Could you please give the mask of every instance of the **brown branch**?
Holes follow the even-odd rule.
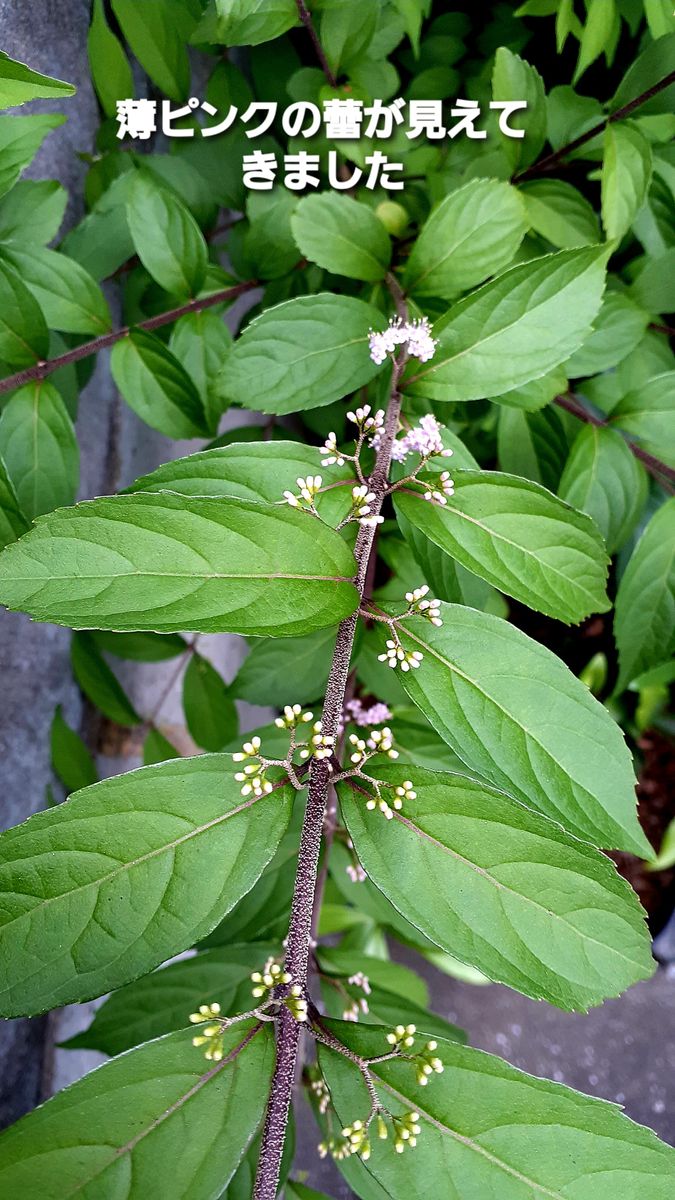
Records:
[[[669,494],[675,494],[675,472],[665,464],[627,438],[626,443],[636,458],[642,462],[647,470]],[[596,427],[607,428],[613,428],[611,421],[599,417],[588,409],[571,393],[554,396],[554,403],[577,418]]]
[[[306,990],[319,859],[329,792],[333,773],[332,763],[326,759],[311,761],[308,796],[301,838],[284,967],[294,983]],[[276,1062],[268,1104],[254,1191],[252,1200],[275,1200],[296,1071],[301,1028],[286,1007],[282,1006],[279,1018]],[[323,706],[322,732],[337,739],[338,727],[343,712],[359,609],[340,623]],[[383,431],[374,469],[367,483],[375,498],[371,503],[371,513],[378,516],[387,493],[392,447],[397,432],[402,398],[398,388],[405,360],[403,355],[395,364]],[[360,599],[364,596],[377,527],[361,525],[355,547],[357,569],[356,584]]]
[[[258,285],[258,280],[250,280],[204,297],[193,299],[178,307],[161,313],[140,322],[133,326],[124,326],[82,344],[52,359],[42,360],[8,377],[0,379],[0,394],[6,393],[31,381],[43,379],[60,368],[95,354],[101,350],[113,345],[128,335],[132,328],[152,331],[172,322],[187,314],[200,311],[235,298],[250,291]]]
[[[624,119],[654,96],[675,82],[675,70],[644,92],[568,143],[533,164],[513,177],[513,183],[519,183],[538,175],[553,170],[567,155],[580,147],[604,131],[608,124]]]
[[[333,88],[337,87],[337,80],[329,64],[323,48],[314,27],[311,15],[304,0],[296,0],[299,16],[313,44],[314,50],[326,78],[329,83]]]

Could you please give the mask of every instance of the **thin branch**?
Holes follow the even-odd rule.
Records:
[[[328,82],[333,88],[337,87],[337,80],[329,64],[323,48],[314,27],[311,15],[304,0],[296,0],[299,16],[312,42],[315,53]]]
[[[311,763],[307,804],[303,823],[284,968],[292,976],[292,983],[306,989],[318,868],[327,803],[333,772],[331,760],[315,760]],[[253,1200],[275,1200],[297,1063],[301,1029],[287,1008],[283,1006],[278,1023],[277,1056],[268,1105]],[[344,705],[358,616],[356,610],[339,628],[323,706],[322,732],[336,739]],[[405,360],[402,355],[394,365],[389,401],[374,469],[367,484],[375,497],[371,504],[372,515],[379,515],[387,490],[393,443],[397,432],[402,398],[398,388]],[[371,556],[375,542],[376,526],[360,526],[355,548],[357,567],[356,585],[361,601],[365,592]]]
[[[627,445],[636,458],[640,460],[648,471],[657,481],[664,490],[671,494],[675,493],[675,471],[630,440],[626,439]],[[596,427],[605,428],[612,428],[611,422],[599,417],[588,409],[571,393],[557,395],[554,399],[554,403],[577,418]]]
[[[201,311],[236,298],[250,291],[258,285],[258,280],[250,280],[204,297],[193,299],[178,307],[155,315],[132,326],[124,326],[77,346],[58,356],[48,360],[41,360],[27,368],[8,377],[0,379],[0,394],[6,393],[31,381],[43,379],[60,368],[95,354],[101,350],[110,347],[128,335],[132,328],[148,331],[152,331],[172,322],[187,314]]]
[[[552,171],[568,154],[582,146],[604,131],[607,125],[624,119],[654,96],[675,82],[675,70],[644,92],[577,137],[533,164],[513,177],[513,183],[519,183],[538,175]]]

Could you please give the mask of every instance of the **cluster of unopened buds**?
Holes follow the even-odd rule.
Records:
[[[416,1147],[418,1137],[421,1131],[419,1123],[419,1114],[413,1111],[409,1111],[400,1116],[392,1116],[392,1122],[394,1137],[394,1148],[397,1153],[401,1153],[407,1148],[412,1149]],[[384,1125],[385,1131],[384,1136],[380,1131],[380,1136],[386,1137],[386,1125]]]
[[[362,883],[367,879],[367,875],[360,863],[353,863],[346,866],[345,870],[352,883]]]
[[[415,1042],[416,1025],[412,1024],[405,1025],[399,1024],[390,1032],[386,1036],[386,1040],[393,1050],[399,1052],[413,1047]]]
[[[313,713],[308,711],[303,711],[301,704],[285,705],[282,715],[275,719],[275,725],[281,729],[295,729],[300,725],[313,721]]]
[[[234,762],[241,762],[250,759],[242,771],[235,773],[235,781],[243,783],[241,790],[242,796],[247,796],[253,793],[257,798],[273,791],[273,784],[266,778],[266,764],[260,755],[261,743],[260,737],[254,736],[250,742],[244,743],[242,751],[234,753],[232,757]]]
[[[320,761],[327,758],[331,758],[334,752],[335,746],[335,737],[331,735],[326,735],[322,733],[322,721],[316,721],[313,726],[313,734],[308,745],[304,746],[300,751],[300,758],[305,759],[312,757]]]
[[[373,1151],[369,1135],[372,1118],[367,1121],[357,1120],[344,1127],[339,1137],[331,1137],[319,1144],[318,1151],[322,1158],[330,1153],[335,1160],[340,1161],[357,1154],[363,1161],[368,1161]],[[400,1154],[407,1148],[415,1148],[421,1130],[418,1112],[408,1111],[399,1116],[387,1114],[392,1124],[395,1151]],[[386,1117],[383,1112],[378,1112],[376,1119],[376,1126],[378,1137],[383,1140],[387,1139],[389,1134]]]
[[[204,1053],[207,1060],[217,1062],[221,1061],[223,1057],[223,1033],[224,1027],[220,1018],[221,1008],[218,1003],[200,1005],[198,1011],[191,1013],[189,1017],[190,1022],[194,1024],[202,1024],[208,1022],[217,1022],[213,1024],[205,1024],[203,1031],[192,1039],[193,1046],[200,1048],[206,1046]]]
[[[277,987],[290,983],[292,976],[279,964],[269,958],[262,970],[251,975],[251,979],[254,985],[252,992],[254,998],[268,1001],[274,998],[272,994]],[[280,998],[280,1002],[286,1006],[296,1021],[303,1022],[307,1021],[308,1009],[307,1002],[303,994],[303,989],[296,984],[291,987],[286,995]]]
[[[433,484],[427,482],[424,494],[424,499],[433,502],[442,506],[447,505],[448,498],[454,494],[454,483],[450,476],[448,471],[443,471],[433,480]]]
[[[367,998],[371,993],[371,989],[368,977],[362,972],[358,972],[348,978],[349,984],[360,989],[365,995],[351,1001],[349,1005],[343,1012],[343,1020],[354,1022],[358,1022],[360,1014],[367,1014],[369,1011],[369,1006]]]
[[[418,615],[429,621],[434,625],[439,627],[443,624],[440,614],[440,601],[436,599],[427,599],[429,588],[426,584],[418,588],[406,593],[405,597],[408,602],[409,606],[407,615]]]
[[[367,738],[361,738],[356,734],[350,734],[349,743],[354,748],[350,758],[353,765],[358,766],[366,762],[368,758],[376,754],[384,754],[393,761],[399,757],[399,753],[394,747],[393,736],[390,728],[386,726],[381,729],[369,730]]]
[[[253,984],[252,995],[257,999],[268,998],[276,987],[291,982],[291,975],[283,969],[280,965],[269,958],[262,970],[254,972],[251,976]]]
[[[434,356],[438,342],[432,335],[429,320],[425,317],[418,320],[404,322],[401,317],[390,318],[388,327],[382,332],[371,330],[369,334],[369,344],[370,356],[373,362],[380,365],[385,361],[388,355],[395,354],[399,348],[404,346],[411,357],[415,357],[421,362],[427,362]]]
[[[442,1061],[436,1054],[437,1043],[434,1039],[426,1042],[422,1050],[405,1056],[415,1065],[417,1082],[422,1086],[426,1086],[431,1076],[435,1073],[441,1074],[445,1070]],[[401,1054],[414,1048],[416,1027],[413,1023],[405,1026],[399,1024],[387,1036],[387,1041],[395,1053]]]
[[[386,662],[390,668],[399,668],[404,672],[418,668],[423,660],[423,654],[418,651],[409,651],[405,650],[398,639],[387,639],[385,652],[377,656],[379,662]]]
[[[321,1078],[310,1081],[310,1089],[316,1098],[319,1114],[324,1115],[327,1111],[330,1104],[330,1093],[324,1080]]]
[[[376,498],[375,494],[369,490],[366,484],[352,487],[352,501],[351,510],[347,520],[357,520],[363,526],[375,527],[383,522],[385,518],[380,515],[373,515],[371,511],[371,504]]]
[[[383,428],[384,424],[385,413],[383,409],[376,410],[373,414],[370,405],[364,405],[352,411],[347,411],[347,417],[352,423],[356,425],[361,436],[374,435]]]
[[[323,480],[321,475],[309,475],[305,478],[299,477],[296,481],[299,491],[298,496],[288,489],[283,492],[283,499],[292,507],[305,509],[312,512],[316,512],[314,501],[321,489]]]

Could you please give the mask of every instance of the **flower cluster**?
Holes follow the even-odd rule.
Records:
[[[392,1123],[394,1135],[394,1148],[397,1153],[401,1153],[407,1148],[414,1149],[417,1143],[417,1138],[421,1131],[419,1123],[419,1114],[409,1110],[400,1117],[392,1116]]]
[[[299,491],[299,496],[288,490],[283,491],[283,498],[291,507],[304,509],[310,511],[315,512],[314,502],[316,495],[320,492],[323,480],[321,475],[310,475],[305,478],[299,477],[296,481]]]
[[[291,975],[270,957],[261,971],[256,971],[250,976],[254,985],[252,992],[255,999],[268,998],[276,987],[291,982]]]
[[[443,624],[440,614],[440,601],[436,599],[426,599],[430,588],[426,584],[418,588],[406,593],[405,597],[409,604],[408,615],[418,615],[428,620],[434,625],[439,627]]]
[[[313,713],[307,711],[303,711],[302,706],[298,704],[291,705],[286,705],[281,716],[275,718],[275,725],[281,729],[294,729],[303,723],[310,723],[313,719]]]
[[[218,1062],[223,1059],[223,1025],[220,1020],[221,1006],[217,1003],[199,1005],[198,1011],[190,1014],[189,1019],[192,1024],[200,1024],[215,1021],[215,1024],[205,1024],[203,1031],[192,1039],[193,1046],[198,1047],[206,1046],[205,1055],[207,1060]]]
[[[369,1011],[369,1006],[367,998],[371,993],[371,989],[368,977],[362,972],[359,972],[349,977],[348,981],[351,985],[359,988],[364,994],[362,997],[352,1000],[343,1012],[342,1019],[346,1021],[357,1022],[361,1014],[367,1014]]]
[[[405,651],[398,639],[386,639],[386,651],[378,656],[378,661],[385,662],[392,668],[400,667],[403,672],[418,668],[423,659],[423,654],[418,651]]]
[[[389,354],[395,354],[399,347],[405,346],[408,354],[422,362],[427,362],[434,356],[438,341],[432,337],[430,324],[427,317],[405,323],[401,317],[391,318],[387,328],[384,332],[370,331],[369,336],[370,357],[375,364],[380,365],[384,362]]]
[[[384,518],[379,515],[373,515],[371,511],[371,504],[376,498],[375,494],[369,490],[366,484],[352,487],[352,504],[350,513],[347,520],[357,519],[362,526],[376,526],[384,522]]]
[[[371,755],[383,753],[392,760],[399,757],[398,751],[394,749],[393,737],[390,728],[386,726],[382,729],[370,730],[367,739],[360,738],[355,734],[350,735],[349,742],[354,749],[351,755],[351,762],[357,766],[363,765]]]
[[[321,760],[332,757],[335,747],[335,737],[331,735],[326,735],[322,733],[322,721],[316,721],[313,726],[313,734],[308,745],[303,747],[300,752],[300,757],[305,760],[311,756],[317,760]]]
[[[348,864],[345,870],[352,883],[360,883],[366,881],[367,875],[360,863]]]
[[[352,699],[345,704],[344,713],[344,718],[361,727],[381,725],[392,719],[392,714],[388,706],[384,703],[377,701],[368,707],[364,706],[363,700],[358,699]]]
[[[392,461],[404,462],[410,453],[419,454],[424,461],[436,456],[451,457],[453,453],[452,449],[443,447],[442,436],[442,426],[432,414],[426,414],[420,420],[419,424],[406,432],[404,436],[393,443],[392,450]],[[371,445],[377,451],[380,445],[381,435],[378,430],[371,441]]]
[[[257,797],[268,794],[273,790],[273,786],[266,776],[266,764],[260,754],[261,740],[259,736],[254,736],[251,741],[244,744],[241,752],[236,752],[232,756],[234,762],[240,762],[251,759],[243,769],[235,774],[235,780],[244,784],[241,790],[242,796],[247,796],[252,793]]]
[[[446,505],[448,498],[454,494],[454,482],[450,477],[448,471],[444,471],[431,483],[427,483],[423,498],[441,505]]]
[[[369,405],[365,405],[353,411],[348,411],[347,416],[348,420],[357,425],[360,436],[369,435],[375,436],[383,427],[385,415],[385,411],[381,408],[373,414]]]

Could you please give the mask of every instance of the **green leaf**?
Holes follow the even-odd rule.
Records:
[[[643,855],[648,846],[636,818],[632,759],[621,732],[609,713],[555,655],[500,618],[456,605],[441,605],[443,628],[434,628],[421,618],[408,619],[399,628],[404,648],[424,653],[420,669],[401,675],[401,682],[413,701],[468,767],[525,804],[560,822],[570,832],[605,848],[624,849]]]
[[[629,292],[637,303],[653,314],[670,313],[675,311],[675,245],[657,258],[648,257],[634,279]]]
[[[112,0],[112,10],[136,58],[158,88],[174,101],[184,100],[189,93],[190,81],[190,67],[186,44],[195,22],[187,4],[176,5],[173,0],[153,0],[152,4],[139,5],[133,0]]]
[[[151,473],[136,480],[128,490],[147,492],[171,491],[186,496],[228,496],[274,504],[281,500],[284,490],[297,491],[297,479],[316,472],[321,457],[315,446],[282,440],[277,442],[236,442],[167,462]],[[318,506],[322,519],[330,523],[337,522],[349,509],[350,489],[339,487],[322,493],[318,500]],[[330,483],[353,481],[353,470],[348,465],[342,468],[331,467]]]
[[[0,452],[22,511],[30,520],[59,506],[73,503],[79,483],[79,450],[73,422],[58,391],[47,381],[37,381],[20,388],[11,398],[0,415]]]
[[[30,163],[48,133],[62,125],[66,119],[65,115],[54,113],[26,116],[0,116],[0,195],[4,195],[14,184],[25,167]]]
[[[563,181],[552,179],[541,179],[522,184],[520,190],[532,229],[558,248],[564,249],[600,242],[600,232],[597,217],[591,205],[577,189]]]
[[[94,627],[121,631],[152,630],[156,632],[234,632],[264,636],[291,636],[336,624],[355,610],[359,597],[351,581],[356,571],[353,555],[339,535],[306,513],[234,499],[141,494],[97,499],[46,516],[19,542],[7,547],[0,557],[0,602],[29,612],[37,619],[78,628]]]
[[[211,310],[187,314],[178,320],[173,328],[169,343],[169,349],[185,370],[199,393],[210,431],[216,431],[222,407],[215,393],[215,385],[219,372],[225,362],[233,338],[221,316]]]
[[[375,770],[376,777],[392,788],[410,777],[417,796],[386,822],[378,810],[368,811],[363,788],[347,782],[338,786],[342,811],[358,857],[369,876],[399,910],[437,944],[496,981],[570,1011],[584,1011],[652,973],[655,968],[642,909],[634,893],[603,854],[566,834],[559,826],[487,786],[459,775],[442,775],[399,765]],[[384,789],[385,800],[393,794]]]
[[[493,101],[525,100],[528,108],[517,112],[508,120],[511,128],[525,130],[525,136],[521,139],[507,137],[500,133],[496,135],[503,151],[512,167],[526,167],[538,157],[546,139],[546,100],[543,80],[535,68],[505,46],[500,46],[496,52],[492,77],[492,87]]]
[[[634,123],[623,122],[608,124],[605,131],[605,147],[601,181],[602,199],[602,221],[608,240],[619,240],[629,229],[646,196],[652,172],[652,156],[650,144]]]
[[[605,611],[610,607],[605,590],[607,559],[601,537],[589,517],[569,507],[535,483],[502,473],[461,471],[454,474],[455,492],[444,506],[428,503],[421,493],[395,492],[395,507],[440,548],[463,565],[503,591],[535,609],[569,623],[581,621],[592,612]]]
[[[0,359],[6,366],[18,369],[28,366],[48,356],[49,335],[44,316],[37,301],[17,273],[6,263],[0,260]]]
[[[62,243],[61,249],[78,262],[97,280],[102,280],[116,271],[135,253],[127,221],[125,204],[132,178],[131,172],[126,172],[113,181],[91,210],[68,234]]]
[[[615,26],[619,19],[615,0],[605,0],[601,5],[593,4],[589,5],[586,11],[586,18],[580,43],[578,60],[573,79],[574,84],[586,70],[606,49],[611,44]]]
[[[87,46],[92,82],[106,117],[115,117],[117,101],[124,98],[132,98],[135,94],[132,72],[124,50],[119,40],[108,25],[105,14],[104,0],[94,0],[91,23],[88,31]]]
[[[207,751],[220,751],[238,735],[238,721],[236,707],[222,678],[212,665],[198,653],[192,653],[183,679],[183,705],[188,729],[196,744]]]
[[[509,392],[491,398],[495,403],[531,412],[535,412],[547,406],[554,400],[556,396],[567,391],[567,375],[564,367],[560,366],[544,376]]]
[[[611,418],[614,424],[631,435],[642,448],[675,469],[675,427],[673,419],[675,414],[675,371],[669,371],[654,377],[640,387],[628,393],[612,411]]]
[[[110,331],[111,321],[109,308],[98,285],[79,263],[63,254],[43,247],[33,246],[25,248],[12,245],[2,247],[2,256],[17,272],[37,301],[50,328],[66,332],[100,334]]]
[[[675,1179],[675,1153],[649,1130],[631,1123],[614,1104],[586,1097],[562,1085],[527,1075],[494,1056],[450,1042],[440,1041],[436,1052],[445,1068],[426,1088],[418,1085],[412,1064],[397,1060],[375,1063],[369,1068],[384,1103],[394,1112],[417,1111],[421,1129],[415,1153],[394,1154],[390,1140],[373,1139],[372,1155],[367,1164],[368,1172],[383,1185],[390,1200],[408,1200],[419,1193],[420,1179],[428,1196],[446,1196],[449,1179],[457,1197],[497,1197],[512,1200],[591,1200],[609,1200],[619,1192],[622,1200],[669,1200]],[[370,1101],[360,1074],[345,1057],[320,1046],[320,1063],[337,1109],[339,1125],[367,1115]],[[369,1059],[387,1053],[386,1029],[329,1021],[330,1032],[360,1056]]]
[[[649,321],[649,314],[627,296],[617,292],[609,292],[605,296],[599,312],[593,324],[593,329],[584,343],[566,363],[565,368],[569,378],[578,378],[602,372],[615,366],[630,354],[641,341]]]
[[[0,549],[16,540],[27,531],[28,524],[21,510],[15,490],[2,458],[0,449]],[[2,443],[2,423],[0,418],[0,448]]]
[[[181,757],[181,752],[157,729],[151,729],[146,738],[143,745],[143,766],[149,766],[172,759]]]
[[[71,663],[76,681],[85,695],[107,718],[123,726],[133,726],[139,724],[141,720],[116,677],[102,656],[92,635],[88,633],[75,633],[71,645]]]
[[[653,871],[666,870],[675,865],[675,819],[670,821],[666,829],[661,842],[658,855],[653,858],[649,864],[649,870]]]
[[[5,956],[0,975],[0,1011],[5,1015],[29,1014],[98,995],[134,979],[206,935],[253,885],[275,852],[289,819],[293,792],[286,786],[259,800],[242,800],[229,755],[175,760],[102,781],[72,796],[60,806],[0,835],[0,892],[3,896],[1,923]],[[39,890],[30,884],[38,877],[42,880]]]
[[[232,695],[254,704],[282,708],[287,702],[306,704],[322,697],[327,683],[335,640],[335,630],[327,629],[299,638],[287,638],[282,641],[272,638],[256,641],[252,646],[231,686]]]
[[[51,726],[50,737],[51,758],[53,769],[69,793],[97,782],[98,773],[91,754],[81,737],[68,725],[63,717],[61,706],[57,706]]]
[[[293,236],[302,255],[310,261],[334,273],[369,282],[377,282],[383,278],[389,266],[391,255],[391,241],[383,225],[371,208],[345,195],[322,193],[307,196],[301,199],[291,220]]]
[[[675,648],[675,498],[671,498],[654,513],[643,533],[622,576],[617,596],[614,631],[619,655],[620,672],[616,690],[621,691],[639,674],[669,659]]]
[[[298,23],[298,11],[295,0],[215,0],[216,20],[208,24],[210,13],[205,14],[203,21],[206,38],[230,46],[253,46],[278,38]],[[196,43],[204,39],[199,26],[193,39]]]
[[[61,80],[47,76],[32,69],[22,62],[12,59],[4,52],[0,51],[0,108],[14,107],[39,98],[61,98],[75,94],[76,90],[74,86]]]
[[[647,475],[621,436],[613,430],[589,425],[580,431],[573,445],[560,482],[559,493],[562,499],[592,517],[603,535],[609,553],[614,554],[627,540],[633,531],[644,509],[648,492]]]
[[[208,259],[206,244],[199,227],[189,211],[175,195],[146,174],[139,172],[133,182],[127,199],[126,216],[136,252],[148,272],[164,290],[179,297],[195,297],[200,290],[205,278]]]
[[[66,190],[59,182],[50,180],[38,181],[27,180],[16,183],[10,192],[0,199],[0,241],[44,244],[56,237],[62,222],[68,197]]]
[[[544,375],[566,359],[583,343],[601,304],[607,251],[603,246],[558,252],[512,268],[456,304],[433,328],[439,344],[430,363],[414,368],[405,388],[407,394],[442,401],[464,401],[507,392]]]
[[[261,943],[208,951],[163,967],[112,993],[96,1011],[91,1026],[67,1042],[68,1048],[93,1049],[112,1056],[185,1026],[189,1013],[197,1010],[207,997],[218,1002],[224,1016],[232,1015],[247,1009],[251,998],[251,972],[263,965],[268,954],[276,954],[278,947]]]
[[[162,635],[154,633],[123,633],[95,632],[92,637],[100,649],[120,659],[143,662],[159,662],[174,659],[188,650],[188,645],[184,639],[177,634]]]
[[[157,336],[139,329],[134,329],[114,346],[111,356],[111,370],[116,385],[131,408],[147,424],[173,438],[189,438],[209,433],[200,396],[190,376],[178,360]]]
[[[163,1196],[180,1195],[186,1200],[211,1200],[226,1185],[261,1120],[270,1084],[274,1059],[274,1042],[264,1027],[244,1047],[233,1062],[228,1060],[255,1027],[245,1022],[225,1032],[223,1061],[213,1066],[192,1046],[190,1031],[183,1030],[147,1044],[100,1067],[48,1101],[5,1132],[0,1140],[0,1187],[6,1194],[34,1200],[45,1196],[45,1162],[48,1166],[49,1187],[54,1196],[95,1195],[101,1200],[119,1196],[121,1185],[127,1200],[140,1200],[155,1191]]]
[[[284,1193],[286,1200],[330,1200],[326,1193],[320,1193],[314,1189],[306,1186],[302,1183],[291,1180],[286,1183],[285,1189]]]
[[[409,257],[404,280],[407,290],[422,296],[429,295],[452,299],[502,270],[512,261],[526,231],[525,209],[518,192],[507,183],[483,179],[475,179],[447,195],[434,210],[422,229]]]
[[[608,106],[613,113],[653,88],[656,84],[669,77],[673,69],[672,64],[675,51],[675,32],[653,41],[647,41],[645,50],[630,66]],[[671,113],[675,102],[675,82],[670,82],[669,86],[640,104],[640,116],[662,113]]]
[[[379,14],[379,5],[365,5],[359,0],[324,0],[319,27],[319,38],[326,51],[328,61],[335,75],[348,67],[350,61],[362,57],[373,37],[377,26]]]
[[[229,401],[254,410],[282,414],[329,404],[365,386],[380,370],[369,357],[368,330],[384,328],[384,318],[375,308],[357,299],[325,293],[316,295],[296,298],[267,310],[250,324],[234,345],[221,374],[220,392]]]
[[[243,239],[243,257],[242,266],[246,275],[258,279],[280,279],[293,270],[299,259],[299,252],[291,230],[291,218],[298,204],[297,194],[276,189],[266,192],[251,192],[247,204],[249,223]]]
[[[561,418],[556,410],[550,407],[540,411],[530,412],[502,407],[499,412],[498,435],[499,466],[511,474],[526,477],[545,486],[552,491],[557,491],[562,472],[568,453],[568,441]]]
[[[317,951],[321,971],[330,976],[347,979],[361,970],[368,978],[370,982],[382,990],[393,993],[420,1008],[426,1007],[429,1002],[429,990],[424,980],[413,969],[387,959],[371,957],[353,949],[331,946],[322,946]]]

